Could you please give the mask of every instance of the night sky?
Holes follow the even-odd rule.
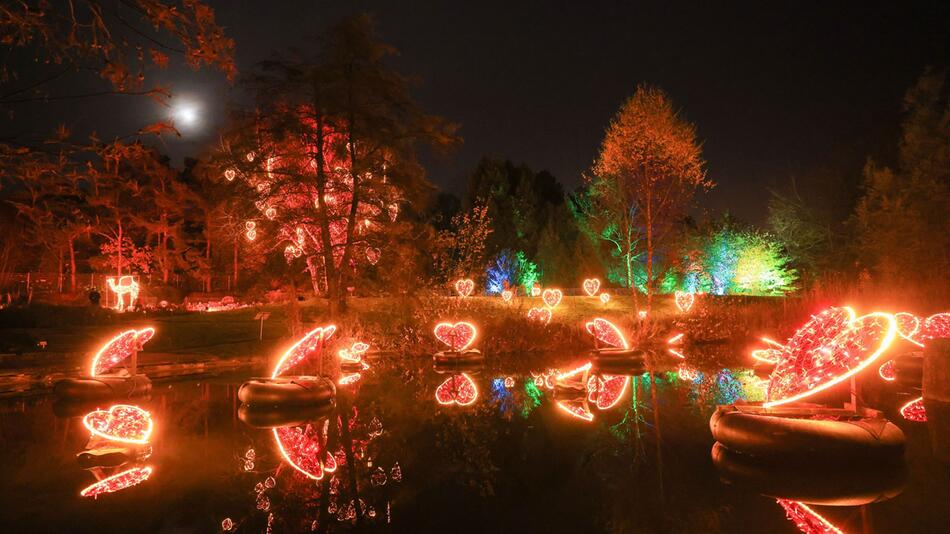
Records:
[[[464,146],[445,160],[428,163],[431,181],[450,191],[463,194],[468,174],[482,155],[505,157],[554,174],[571,191],[594,158],[608,120],[641,82],[663,87],[698,129],[710,177],[719,184],[701,203],[715,212],[728,210],[743,219],[760,223],[764,217],[769,189],[786,183],[789,176],[829,166],[857,173],[866,157],[891,158],[897,141],[901,96],[928,65],[945,66],[950,2],[891,3],[879,7],[855,2],[792,3],[780,8],[769,2],[669,7],[663,2],[456,2],[277,1],[213,0],[219,22],[237,42],[237,66],[245,71],[275,50],[307,44],[306,38],[349,14],[367,10],[375,15],[382,38],[401,51],[395,62],[401,72],[421,78],[414,94],[425,109],[459,124]],[[170,84],[181,99],[192,99],[200,105],[204,124],[163,147],[178,162],[215,142],[214,128],[224,124],[230,88],[219,73],[174,68],[154,78]],[[90,114],[107,114],[119,132],[127,120],[130,128],[163,111],[146,100],[125,100],[57,108],[54,116],[80,129]],[[96,119],[104,136],[109,133],[102,116]]]

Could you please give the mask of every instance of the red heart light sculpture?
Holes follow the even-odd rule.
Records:
[[[556,308],[561,301],[563,296],[562,290],[558,289],[545,289],[542,294],[542,299],[546,306],[552,309]]]
[[[798,354],[814,350],[826,344],[839,334],[847,329],[849,324],[857,318],[854,312],[850,307],[831,307],[815,315],[800,328],[795,333],[786,344],[784,348],[786,353]]]
[[[809,350],[789,351],[777,365],[771,376],[764,407],[772,407],[797,401],[833,386],[860,372],[878,358],[889,346],[897,335],[896,321],[891,314],[876,312],[855,319],[834,337]]]
[[[324,342],[332,336],[336,329],[334,325],[315,328],[309,332],[299,340],[282,355],[275,367],[272,373],[272,377],[275,378],[285,373],[293,367],[303,361],[320,348]]]
[[[336,470],[336,462],[332,454],[325,448],[323,439],[325,431],[319,425],[307,423],[309,424],[298,426],[274,428],[273,433],[280,453],[290,466],[307,477],[316,480],[322,479],[325,472],[331,472]]]
[[[95,377],[105,373],[142,348],[142,346],[152,338],[155,332],[154,328],[149,327],[139,330],[132,329],[122,332],[103,345],[92,359],[90,370],[91,376]]]
[[[603,375],[603,376],[592,376],[587,385],[588,389],[588,401],[595,403],[596,407],[601,410],[607,410],[619,403],[625,392],[630,382],[630,376]]]
[[[478,396],[478,391],[475,383],[470,376],[465,373],[451,376],[440,384],[436,389],[435,398],[440,405],[449,405],[468,406],[475,402]]]
[[[541,288],[536,285],[532,287],[531,292],[531,296],[533,297],[537,297],[541,295]]]
[[[950,312],[943,312],[932,315],[925,320],[921,330],[920,336],[922,340],[942,338],[950,338]]]
[[[805,534],[843,534],[843,532],[819,514],[800,501],[795,501],[784,499],[777,499],[776,501],[785,511],[788,519],[792,521],[799,530]]]
[[[590,279],[585,279],[583,282],[583,288],[585,292],[588,296],[593,297],[597,294],[601,284],[600,280],[596,278],[592,278]]]
[[[552,317],[552,312],[550,308],[544,308],[532,307],[527,313],[528,320],[535,321],[545,324],[548,324]]]
[[[919,346],[922,346],[918,338],[921,328],[921,322],[919,318],[913,314],[906,312],[899,312],[894,314],[897,324],[898,334],[903,338]]]
[[[693,293],[689,292],[676,291],[674,295],[677,308],[682,312],[688,312],[694,304],[695,296]]]
[[[902,406],[899,411],[902,416],[906,419],[913,422],[926,422],[927,420],[925,405],[924,406],[923,397],[918,397]]]
[[[629,346],[625,338],[619,328],[609,321],[601,318],[595,318],[594,320],[586,323],[585,326],[588,332],[594,336],[598,341],[612,347],[627,350]]]
[[[434,333],[436,338],[447,345],[454,351],[459,352],[464,350],[470,346],[476,338],[477,332],[475,326],[470,323],[464,322],[456,323],[440,323],[435,326]]]
[[[503,290],[501,294],[502,299],[507,303],[510,302],[513,296],[513,292],[510,290]]]
[[[610,298],[609,294],[605,292],[601,294],[599,298],[600,298],[601,303],[605,305],[609,302]]]
[[[111,407],[107,410],[97,410],[84,415],[83,424],[92,435],[111,441],[138,444],[147,443],[153,430],[153,422],[150,413],[136,406],[119,404]]]
[[[381,253],[380,249],[373,247],[366,247],[366,257],[370,264],[375,265],[377,264]]]
[[[463,298],[470,296],[473,293],[475,284],[473,280],[469,279],[460,279],[455,282],[455,288],[459,295]]]
[[[101,480],[87,487],[80,491],[80,496],[97,498],[100,495],[116,492],[139,484],[147,480],[153,472],[153,468],[149,466],[132,468]]]

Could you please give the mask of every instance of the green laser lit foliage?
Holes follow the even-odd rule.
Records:
[[[703,240],[701,255],[697,263],[692,264],[683,278],[682,289],[692,292],[706,292],[718,295],[732,294],[770,296],[779,296],[795,290],[794,282],[798,279],[797,271],[789,266],[790,260],[782,244],[768,234],[751,231],[741,231],[729,229],[722,229]]]

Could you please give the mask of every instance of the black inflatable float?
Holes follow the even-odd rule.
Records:
[[[325,403],[317,405],[273,407],[242,404],[238,410],[238,417],[249,426],[257,428],[273,428],[302,425],[308,422],[326,417],[332,413],[334,407],[332,403]]]
[[[851,461],[855,459],[890,459],[903,454],[905,438],[899,427],[881,417],[864,417],[845,410],[838,410],[809,406],[799,406],[765,409],[757,405],[727,405],[718,407],[710,420],[710,428],[715,439],[731,451],[760,458],[793,462],[799,460],[814,462],[829,461]]]
[[[132,461],[148,457],[152,450],[150,445],[146,444],[122,444],[120,445],[108,444],[103,445],[86,449],[77,454],[76,459],[81,468],[100,467],[116,467]]]
[[[245,404],[256,406],[288,406],[313,405],[330,403],[334,400],[335,388],[332,381],[325,377],[307,376],[283,376],[275,378],[254,378],[244,383],[238,391],[238,398]]]
[[[891,462],[859,462],[850,464],[778,461],[768,462],[733,452],[720,443],[715,443],[711,452],[713,462],[721,478],[729,484],[745,490],[777,498],[793,500],[809,504],[828,506],[855,506],[888,500],[900,494],[906,484],[907,472],[906,466],[901,459]]]
[[[438,352],[433,355],[433,360],[436,364],[443,365],[480,363],[484,361],[484,356],[479,349],[470,349],[459,352],[453,351],[442,351]]]
[[[152,384],[150,379],[143,374],[136,374],[131,376],[106,375],[84,378],[69,378],[58,381],[54,385],[54,394],[63,399],[93,399],[126,398],[148,394],[151,390]]]

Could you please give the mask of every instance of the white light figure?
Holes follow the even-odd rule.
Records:
[[[117,302],[115,308],[118,312],[122,312],[133,309],[139,293],[139,285],[132,276],[127,275],[119,277],[118,284],[113,277],[107,278],[106,281],[111,291],[116,294]],[[125,295],[129,294],[129,303],[127,307],[125,304]]]

